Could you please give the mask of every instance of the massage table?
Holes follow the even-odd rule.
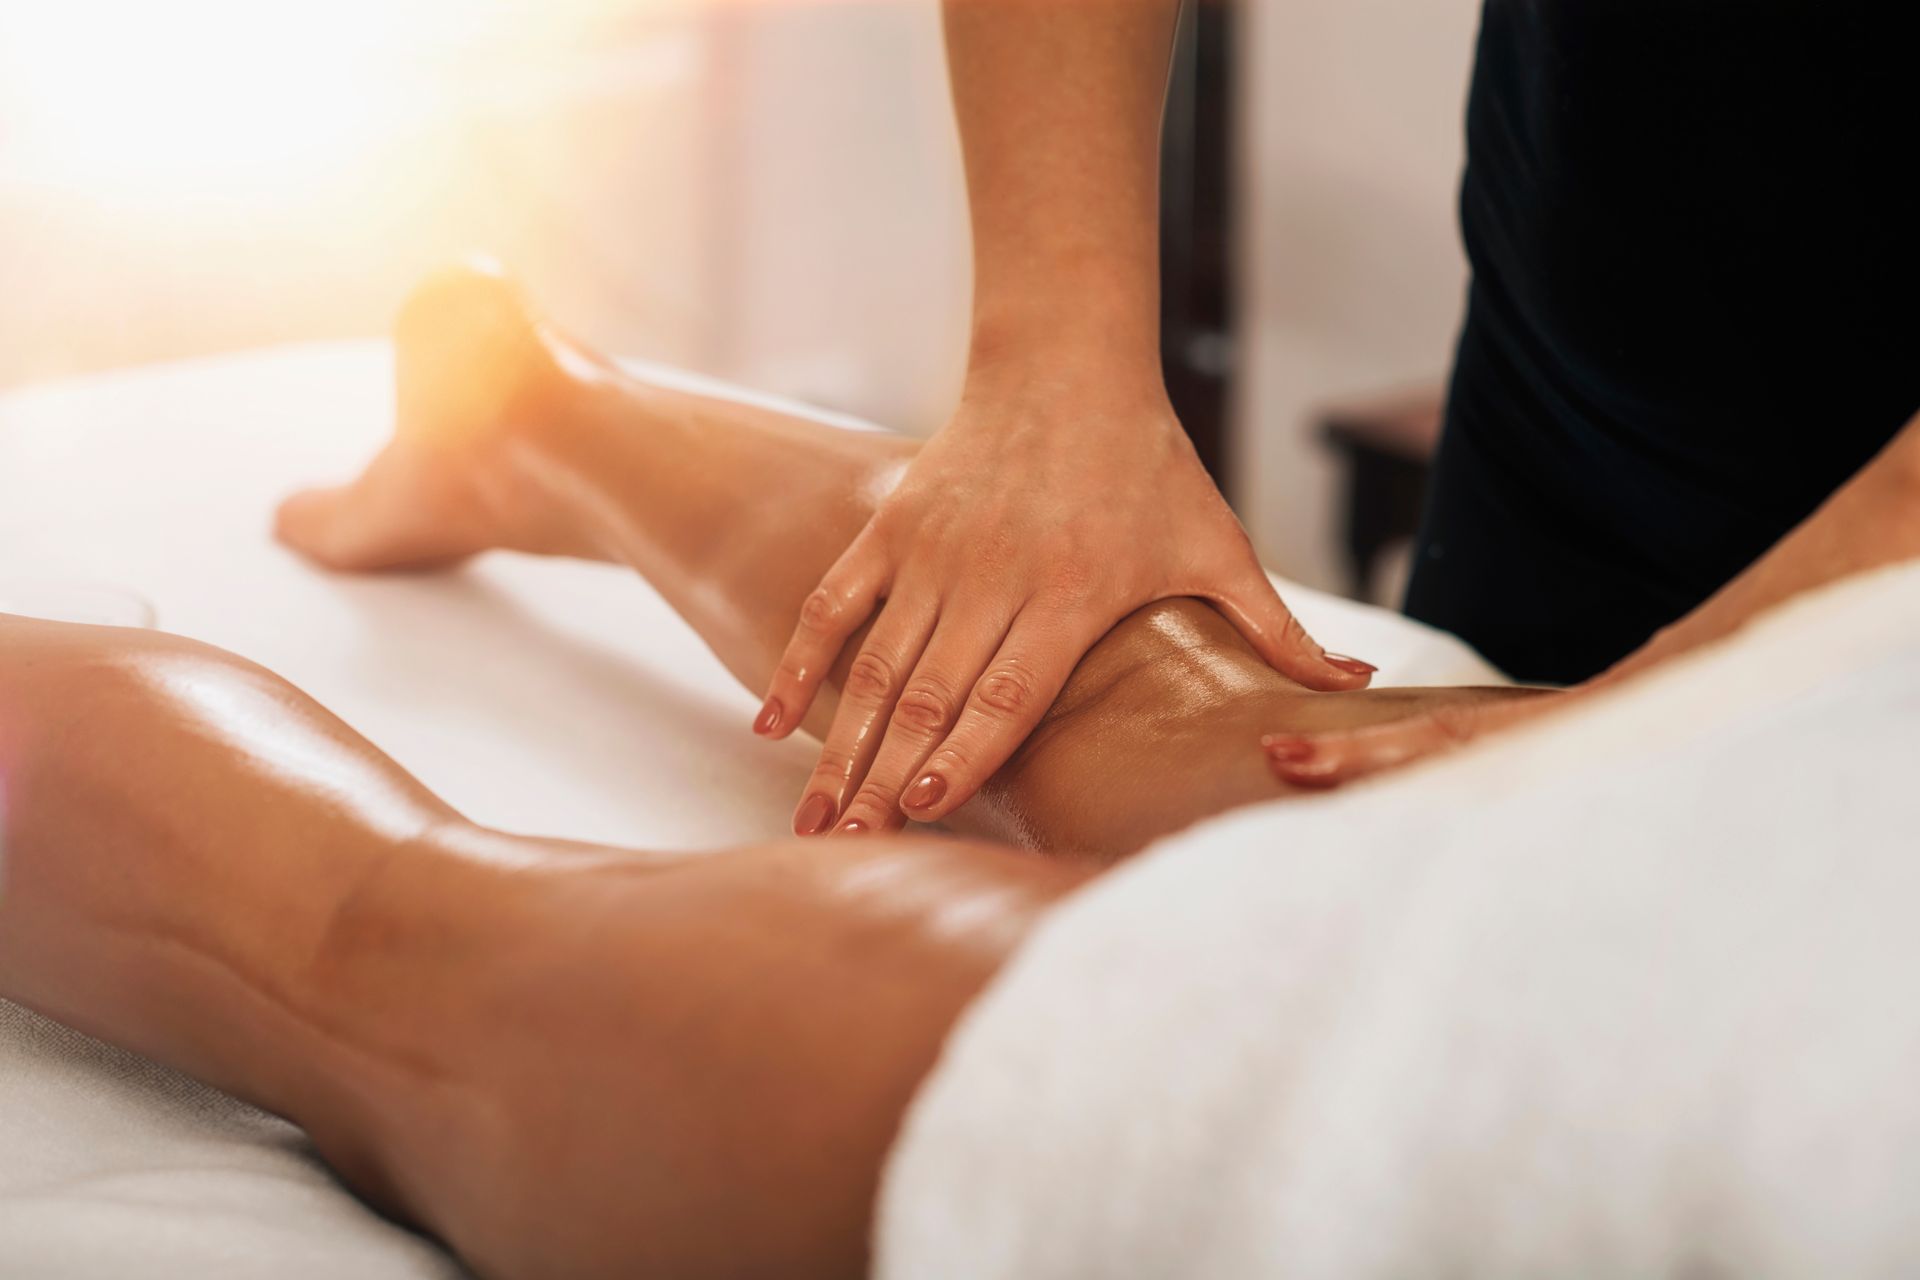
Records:
[[[617,567],[489,554],[450,574],[357,578],[320,573],[269,539],[273,504],[297,485],[348,478],[382,441],[390,423],[391,355],[381,342],[303,346],[102,374],[0,396],[0,596],[91,584],[144,601],[160,628],[214,643],[269,667],[313,695],[473,819],[508,829],[640,847],[717,849],[782,833],[813,758],[808,742],[764,743],[747,730],[756,705],[647,585]],[[170,1071],[0,1002],[0,1276],[60,1280],[154,1277],[396,1280],[461,1274],[441,1249],[369,1211],[334,1181],[293,1127]],[[1283,584],[1284,594],[1314,635],[1382,665],[1384,683],[1487,683],[1498,676],[1459,642],[1388,613]],[[635,366],[644,375],[715,394],[749,394],[672,370]]]

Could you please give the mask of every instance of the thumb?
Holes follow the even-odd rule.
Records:
[[[1566,702],[1576,695],[1545,692],[1509,700],[1441,705],[1407,718],[1351,729],[1309,734],[1273,734],[1261,739],[1273,775],[1282,781],[1305,788],[1322,789],[1338,787],[1427,757],[1456,749],[1489,734],[1521,723]]]
[[[1307,687],[1319,691],[1343,691],[1364,688],[1378,668],[1367,662],[1327,651],[1306,632],[1257,564],[1247,564],[1230,590],[1209,597],[1269,666]]]

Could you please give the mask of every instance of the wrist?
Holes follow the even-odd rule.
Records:
[[[1090,350],[1049,344],[1020,357],[986,364],[970,370],[962,391],[957,418],[1001,434],[1031,427],[1052,436],[1145,437],[1181,431],[1157,362],[1118,357],[1110,350]]]
[[[975,334],[962,389],[962,399],[971,402],[1002,402],[1028,400],[1070,400],[1092,407],[1170,408],[1157,343],[1117,330],[1031,329],[1023,328]]]
[[[1161,383],[1158,281],[1137,281],[1128,273],[1097,268],[1049,266],[1032,271],[1031,278],[1045,278],[1046,285],[992,289],[984,280],[977,285],[970,337],[968,382],[985,382],[1047,368],[1106,377],[1120,376],[1127,383]]]
[[[471,467],[472,480],[493,546],[531,554],[593,560],[620,560],[616,505],[581,500],[598,476],[581,465],[581,459],[593,457],[595,444],[615,428],[622,398],[621,388],[605,382],[566,377],[555,381],[538,412],[522,415]]]

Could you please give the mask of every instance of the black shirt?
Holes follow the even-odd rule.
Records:
[[[1802,520],[1920,409],[1920,7],[1907,0],[1487,0],[1470,107],[1461,221],[1474,275],[1442,445],[1406,607],[1413,615],[1459,633],[1517,678],[1568,683],[1599,671],[1708,596]]]

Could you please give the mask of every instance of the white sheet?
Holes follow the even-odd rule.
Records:
[[[1887,1277],[1920,1274],[1920,756],[1920,565],[1846,584],[1788,609],[1730,645],[1584,711],[1378,784],[1307,803],[1242,810],[1166,843],[1056,912],[962,1023],[894,1151],[879,1230],[883,1274],[896,1277],[1288,1276],[1291,1280],[1448,1275]]]
[[[643,846],[717,847],[783,832],[812,758],[805,743],[764,744],[745,731],[756,706],[658,598],[628,573],[607,567],[494,556],[447,576],[348,580],[314,573],[265,537],[273,501],[301,482],[349,475],[386,434],[391,372],[383,344],[339,344],[130,371],[0,397],[0,579],[95,581],[136,591],[153,603],[161,627],[230,647],[299,683],[474,818],[512,829]],[[365,1212],[331,1183],[292,1130],[208,1090],[0,1005],[0,1275],[71,1278],[142,1276],[415,1277],[446,1273],[444,1257]],[[1492,672],[1457,643],[1391,615],[1290,588],[1288,598],[1324,640],[1383,665],[1386,679],[1432,683],[1488,680]],[[654,375],[724,393],[719,385],[651,369]]]

